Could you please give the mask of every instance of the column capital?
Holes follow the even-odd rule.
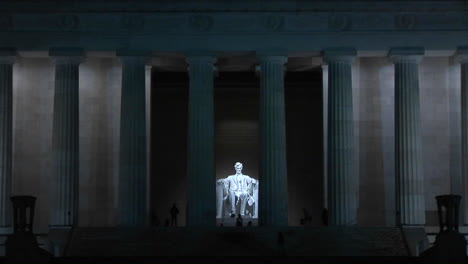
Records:
[[[394,64],[395,63],[401,63],[405,62],[410,63],[419,63],[422,59],[425,53],[424,48],[420,47],[394,47],[389,50],[388,56]]]
[[[188,65],[187,70],[190,75],[191,65],[196,64],[206,64],[211,65],[215,76],[217,76],[218,72],[218,67],[214,65],[217,61],[217,57],[216,56],[215,57],[213,52],[191,52],[187,53],[186,61]]]
[[[189,65],[191,64],[198,63],[202,63],[215,64],[217,60],[217,57],[211,52],[190,52],[188,53],[187,54],[186,61]]]
[[[357,53],[356,49],[355,49],[351,47],[337,47],[333,48],[328,48],[322,51],[323,61],[327,64],[333,63],[336,62],[341,62],[352,63],[356,57]]]
[[[80,64],[83,60],[84,56],[84,52],[83,49],[74,47],[57,47],[55,48],[51,48],[49,51],[49,56],[53,57],[54,62],[57,64]]]
[[[278,50],[280,51],[257,51],[256,54],[257,58],[260,63],[265,62],[275,63],[280,64],[284,64],[288,61],[288,57],[286,52],[284,51]]]
[[[280,53],[265,52],[264,51],[260,52],[257,52],[257,56],[259,64],[255,66],[255,71],[258,75],[261,71],[261,64],[263,63],[267,63],[276,64],[282,66],[285,71],[286,69],[285,64],[288,60],[288,59],[287,55],[284,55]]]
[[[15,48],[0,48],[0,64],[14,64],[15,60],[16,62],[17,52]]]
[[[456,62],[458,62],[462,64],[468,63],[468,46],[462,46],[457,48],[454,58]]]
[[[116,51],[116,54],[119,58],[122,63],[130,63],[143,64],[147,64],[150,60],[150,55],[148,51],[140,50],[133,50],[121,49]]]

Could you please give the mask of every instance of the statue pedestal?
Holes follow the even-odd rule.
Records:
[[[236,227],[236,223],[237,217],[232,218],[227,216],[222,218],[217,218],[217,226],[232,227]],[[242,216],[243,222],[243,227],[248,227],[248,223],[251,222],[251,226],[258,226],[258,218],[253,218],[249,216],[244,216],[243,218]]]

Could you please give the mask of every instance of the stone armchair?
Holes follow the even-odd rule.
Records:
[[[219,218],[229,217],[231,211],[239,211],[240,203],[237,203],[237,197],[236,200],[236,204],[237,210],[231,210],[231,206],[228,200],[228,187],[227,182],[225,177],[216,181],[216,217]],[[259,184],[258,180],[254,179],[248,191],[249,194],[252,199],[249,198],[246,205],[246,215],[250,215],[253,218],[258,218],[258,208]]]

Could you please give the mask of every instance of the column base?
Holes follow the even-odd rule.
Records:
[[[49,243],[48,247],[48,251],[52,253],[54,257],[61,257],[65,254],[65,249],[69,241],[69,239],[71,235],[72,227],[70,226],[50,226],[49,228],[48,239]]]

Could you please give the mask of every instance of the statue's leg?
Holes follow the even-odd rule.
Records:
[[[234,191],[230,191],[229,196],[231,208],[231,213],[235,213],[236,210],[234,209],[236,209],[235,204],[235,193]]]
[[[241,201],[241,207],[240,214],[243,215],[245,214],[245,209],[247,201],[248,196],[247,195],[246,193],[242,193],[240,197]]]

